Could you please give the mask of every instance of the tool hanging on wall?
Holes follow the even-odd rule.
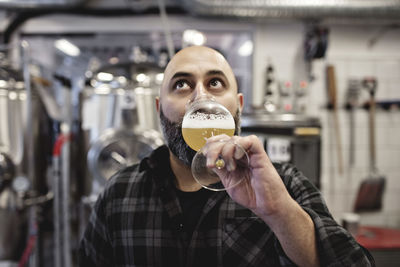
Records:
[[[375,95],[377,87],[377,83],[376,79],[372,77],[368,77],[363,80],[362,85],[368,91],[370,95],[369,116],[369,153],[370,159],[369,170],[369,174],[367,177],[360,185],[356,199],[354,209],[355,212],[375,211],[382,209],[382,200],[385,184],[385,177],[378,172],[376,161],[375,126]]]
[[[355,114],[354,112],[358,105],[358,100],[360,92],[360,81],[357,79],[349,79],[348,82],[347,90],[346,95],[346,103],[345,107],[348,112],[349,120],[349,146],[350,144],[349,151],[349,167],[351,168],[354,166],[355,162]]]
[[[334,122],[334,126],[336,141],[337,158],[338,162],[338,170],[339,174],[343,174],[343,164],[342,147],[342,143],[341,139],[339,119],[338,115],[337,98],[337,93],[335,73],[335,69],[333,65],[328,65],[326,70],[327,78],[328,101],[328,108],[332,110],[333,110]]]

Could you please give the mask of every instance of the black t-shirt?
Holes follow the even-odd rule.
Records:
[[[199,190],[192,192],[186,192],[176,189],[176,191],[182,210],[183,214],[184,230],[191,236],[201,215],[203,208],[213,191],[212,191],[203,188]]]

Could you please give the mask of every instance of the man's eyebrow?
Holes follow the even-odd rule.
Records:
[[[211,70],[206,73],[208,76],[215,75],[220,75],[226,77],[226,76],[223,71],[219,70]]]
[[[174,74],[171,78],[171,80],[174,79],[178,77],[189,77],[194,76],[190,73],[186,72],[178,72]]]

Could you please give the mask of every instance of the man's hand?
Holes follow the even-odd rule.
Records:
[[[319,263],[316,246],[314,224],[309,215],[301,208],[299,204],[292,199],[283,182],[266,153],[260,140],[254,135],[243,137],[236,136],[232,137],[225,135],[219,135],[208,139],[204,148],[207,159],[207,166],[214,169],[220,178],[223,184],[228,188],[227,192],[234,201],[251,210],[268,224],[279,240],[282,247],[291,260],[300,266],[319,266]],[[235,161],[243,156],[242,150],[236,148],[236,145],[240,145],[248,155],[249,159],[249,166],[248,173],[244,175],[236,166]],[[218,170],[215,165],[216,160],[220,157],[225,160],[225,168]],[[243,176],[245,176],[244,180],[234,187],[228,187],[231,183],[236,181]]]
[[[223,184],[228,188],[227,192],[231,197],[235,201],[243,206],[248,208],[263,219],[275,215],[287,206],[288,202],[292,200],[283,183],[268,157],[259,139],[254,135],[243,137],[236,136],[232,137],[225,135],[218,135],[208,139],[205,147],[207,158],[207,166],[214,169],[219,176]],[[247,173],[239,172],[235,161],[239,159],[243,156],[242,150],[236,146],[242,147],[247,152],[249,159],[249,164]],[[225,162],[225,167],[219,170],[216,168],[215,163],[220,156]],[[229,184],[240,179],[244,176],[244,180],[240,182],[236,187],[229,188]]]

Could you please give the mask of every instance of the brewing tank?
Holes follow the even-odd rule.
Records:
[[[18,260],[25,245],[28,226],[28,217],[27,213],[28,207],[25,202],[26,199],[33,199],[48,192],[48,186],[46,180],[46,175],[48,166],[49,152],[51,144],[51,124],[43,104],[33,85],[28,92],[22,69],[14,60],[13,55],[20,47],[9,47],[0,47],[0,170],[0,260]]]

